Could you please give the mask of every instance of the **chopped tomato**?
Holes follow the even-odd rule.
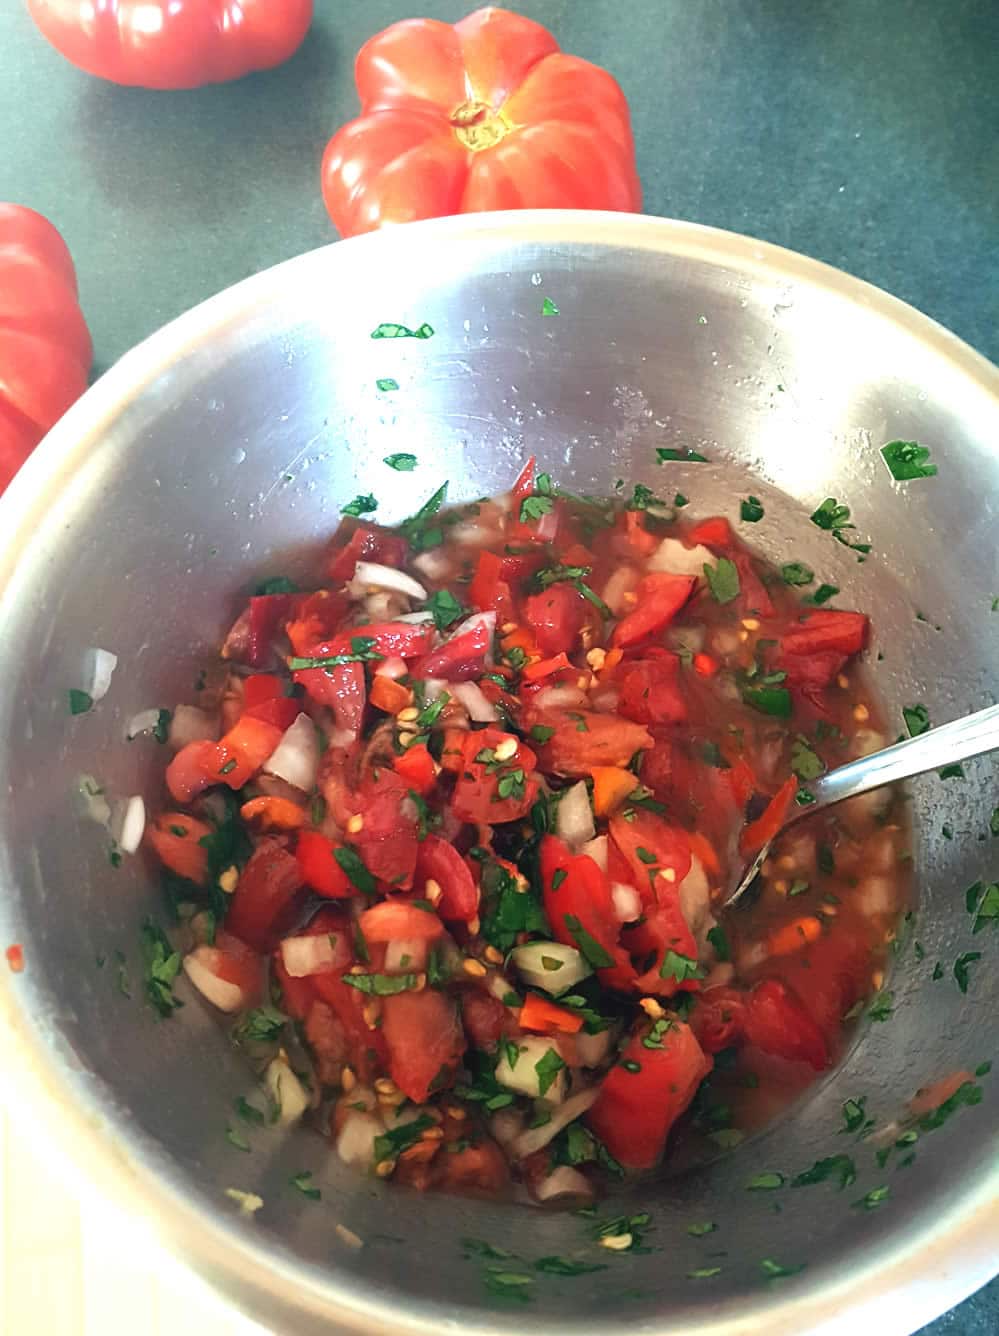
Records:
[[[587,1123],[612,1156],[626,1168],[645,1169],[654,1167],[662,1155],[671,1128],[691,1102],[700,1084],[713,1068],[712,1059],[703,1052],[690,1026],[672,1019],[654,1041],[648,1026],[641,1026],[604,1079],[597,1099],[586,1115]]]
[[[334,537],[327,555],[326,575],[333,584],[349,581],[353,576],[356,565],[359,560],[369,561],[392,567],[401,567],[406,555],[408,545],[403,538],[376,527],[363,524],[349,532],[345,527]]]
[[[586,619],[587,603],[575,587],[568,582],[559,582],[542,591],[528,596],[524,603],[524,619],[532,629],[539,650],[547,657],[571,651],[576,647],[581,629]]]
[[[710,517],[694,525],[684,537],[684,542],[690,547],[701,545],[711,548],[728,548],[734,545],[734,537],[728,520],[723,517]]]
[[[388,1052],[382,1029],[378,1025],[376,1016],[371,1016],[371,1024],[365,1017],[368,998],[359,990],[344,983],[341,972],[317,974],[310,979],[320,999],[331,1007],[344,1030],[349,1064],[361,1082],[367,1083],[384,1073],[388,1060]]]
[[[624,513],[625,530],[629,543],[635,552],[643,556],[647,556],[654,552],[659,545],[660,540],[646,529],[644,511],[628,509]]]
[[[396,773],[414,790],[421,795],[426,795],[436,782],[436,767],[433,759],[425,744],[418,744],[409,747],[400,756],[396,757],[393,763]]]
[[[229,931],[218,929],[215,935],[214,947],[208,949],[214,951],[214,958],[205,964],[218,978],[239,988],[244,996],[246,1006],[251,1007],[259,1001],[263,986],[263,962],[260,955]]]
[[[574,1034],[582,1029],[583,1020],[579,1013],[558,1005],[536,993],[528,993],[519,1013],[519,1023],[523,1030],[545,1034]]]
[[[444,1153],[441,1162],[441,1187],[446,1190],[487,1195],[495,1195],[508,1185],[509,1179],[509,1169],[503,1153],[495,1141],[481,1134],[477,1140],[467,1145],[460,1139],[454,1143],[455,1149]]]
[[[267,673],[257,673],[243,679],[243,710],[250,710],[268,701],[284,698],[286,694],[284,680],[275,674]]]
[[[690,845],[685,832],[671,825],[654,813],[638,810],[628,819],[621,815],[612,816],[609,823],[609,834],[629,864],[632,881],[642,894],[643,902],[658,898],[664,887],[677,888],[690,871],[691,863]]]
[[[766,587],[759,577],[751,558],[745,553],[736,553],[734,559],[739,576],[739,610],[744,615],[753,615],[764,618],[774,617],[775,609]]]
[[[573,677],[578,676],[578,670],[573,668],[564,652],[560,652],[556,656],[529,664],[522,671],[522,682],[534,684],[540,683],[543,679],[568,672]]]
[[[198,885],[204,885],[208,875],[207,850],[200,842],[214,832],[209,824],[185,814],[174,812],[166,812],[155,818],[146,828],[146,836],[162,863],[174,873]]]
[[[588,855],[573,856],[566,845],[554,836],[546,835],[541,842],[540,863],[544,908],[556,940],[579,950],[596,967],[599,960],[598,976],[609,988],[630,989],[635,977],[635,972],[626,953],[618,944],[619,926],[607,877]]]
[[[489,726],[483,730],[465,733],[463,741],[463,766],[459,773],[452,800],[453,811],[464,821],[498,824],[518,819],[528,812],[536,799],[538,786],[534,773],[536,754],[516,737],[495,726]],[[512,745],[513,750],[501,760],[496,752]]]
[[[302,830],[299,834],[295,850],[301,878],[304,884],[317,893],[328,898],[349,898],[356,893],[353,885],[335,857],[336,844],[318,831]]]
[[[480,621],[471,628],[452,638],[417,662],[413,670],[414,678],[442,678],[448,681],[464,681],[480,676],[485,667],[486,657],[492,646],[492,622]]]
[[[271,968],[281,990],[281,1009],[295,1020],[304,1021],[316,999],[316,995],[310,978],[295,978],[289,975],[283,964],[280,949],[272,954]]]
[[[501,624],[514,619],[514,606],[509,584],[503,569],[503,558],[490,550],[484,548],[479,555],[475,575],[468,591],[468,601],[472,607],[481,611],[497,611],[497,621]]]
[[[244,715],[267,723],[277,728],[283,733],[288,729],[302,711],[301,703],[296,697],[281,697],[263,701],[247,709],[244,701]]]
[[[679,660],[674,654],[664,656],[628,664],[617,674],[620,690],[619,710],[626,716],[639,723],[652,724],[681,724],[687,717],[687,706],[677,684]]]
[[[267,839],[259,844],[240,874],[226,918],[226,929],[262,954],[272,949],[280,935],[280,929],[289,911],[293,910],[296,895],[303,883],[297,860],[275,841]]]
[[[829,651],[805,655],[783,654],[775,661],[786,674],[786,685],[791,689],[796,689],[806,696],[819,704],[821,694],[836,678],[846,664],[848,655],[834,651]]]
[[[612,637],[613,646],[626,647],[640,643],[666,627],[689,599],[696,585],[695,577],[654,572],[644,577],[637,587],[635,608],[622,619],[615,628]]]
[[[464,761],[464,743],[469,731],[465,728],[458,728],[448,727],[445,731],[440,763],[443,770],[453,773],[458,773],[462,768]]]
[[[287,593],[253,596],[249,602],[249,636],[246,662],[252,667],[264,666],[272,656],[272,646],[282,622],[290,615],[294,596]]]
[[[387,900],[373,906],[361,914],[359,924],[362,935],[367,943],[386,943],[394,941],[434,941],[444,933],[443,925],[435,912],[401,901]]]
[[[416,868],[418,886],[432,880],[436,882],[442,894],[436,908],[441,918],[448,922],[468,922],[476,916],[479,906],[479,892],[468,865],[451,843],[429,833],[419,844]]]
[[[617,716],[586,710],[568,710],[545,708],[530,711],[529,725],[553,729],[555,734],[538,748],[540,769],[568,776],[586,777],[596,765],[626,767],[636,753],[652,746],[652,738],[645,727]]]
[[[746,999],[744,993],[734,988],[726,987],[714,987],[703,992],[697,1000],[690,1015],[690,1024],[702,1048],[706,1053],[715,1054],[740,1042],[744,1036]]]
[[[506,1006],[498,999],[481,989],[465,988],[460,995],[460,1002],[462,1021],[469,1040],[478,1048],[493,1048],[513,1027],[512,1019]]]
[[[810,655],[833,652],[848,655],[859,653],[864,647],[867,638],[868,618],[860,613],[831,610],[819,610],[807,615],[781,637],[781,649],[785,655]]]
[[[294,600],[292,614],[286,623],[285,631],[296,655],[309,655],[313,646],[332,637],[349,608],[349,601],[344,594],[335,594],[328,590],[319,590]]]
[[[536,458],[532,455],[524,465],[511,490],[511,510],[518,514],[520,503],[534,492],[534,472],[536,464]]]
[[[745,1032],[747,1040],[765,1052],[793,1061],[804,1061],[819,1072],[829,1066],[829,1053],[825,1037],[796,994],[784,984],[776,980],[766,980],[757,985],[750,994],[745,1013]]]
[[[348,1045],[345,1027],[328,1003],[315,997],[310,991],[309,1001],[303,1016],[294,1018],[304,1020],[305,1037],[316,1059],[316,1073],[321,1085],[338,1084],[342,1077],[344,1062],[348,1055]],[[296,985],[308,980],[290,980]]]
[[[174,800],[186,805],[207,788],[221,782],[218,772],[221,763],[218,744],[210,741],[197,741],[184,745],[167,767],[165,778],[167,787]]]
[[[431,989],[418,992],[409,991],[382,998],[382,1033],[388,1052],[389,1072],[397,1087],[410,1099],[419,1104],[424,1102],[432,1091],[448,1087],[467,1046],[455,1003],[441,992]]]
[[[740,852],[748,857],[757,853],[768,841],[772,840],[784,824],[793,805],[798,788],[798,779],[792,775],[781,787],[768,804],[761,816],[744,827],[739,839]]]
[[[224,783],[234,790],[242,788],[257,772],[274,751],[281,739],[285,729],[244,713],[234,727],[227,732],[216,746],[216,761],[212,783]]]
[[[409,794],[409,786],[393,771],[380,771],[377,778],[370,778],[363,784],[359,812],[362,823],[360,830],[346,832],[346,841],[355,847],[368,871],[391,889],[406,890],[412,886],[418,850],[416,810]]]

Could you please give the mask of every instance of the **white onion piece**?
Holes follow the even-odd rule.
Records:
[[[152,708],[136,713],[129,722],[126,729],[126,738],[131,740],[145,733],[151,733],[158,725],[161,712],[159,708]]]
[[[528,983],[554,996],[562,994],[592,973],[592,969],[579,951],[572,947],[559,943],[543,941],[525,944],[514,949],[510,958],[523,979]]]
[[[716,567],[718,559],[711,550],[701,544],[688,548],[676,538],[664,538],[657,549],[650,557],[647,564],[647,569],[652,572],[661,572],[698,577],[701,581],[705,580],[703,568],[705,564]]]
[[[416,568],[431,581],[437,581],[444,580],[451,570],[451,558],[441,549],[432,549],[413,558],[412,565]]]
[[[601,1065],[609,1056],[614,1040],[614,1031],[608,1028],[595,1034],[588,1034],[585,1029],[581,1030],[574,1036],[578,1060],[582,1066],[592,1068]]]
[[[524,1035],[517,1040],[519,1055],[515,1064],[511,1066],[505,1049],[494,1073],[497,1081],[506,1088],[533,1098],[541,1098],[540,1081],[536,1066],[550,1051],[556,1051],[552,1041],[538,1036]],[[544,1098],[549,1104],[560,1104],[565,1098],[567,1091],[566,1073],[564,1068],[558,1071],[549,1088],[545,1091]]]
[[[562,793],[559,799],[556,814],[556,833],[570,848],[573,853],[578,853],[582,846],[595,838],[595,824],[586,783],[580,780]]]
[[[589,705],[596,713],[615,713],[618,708],[620,696],[618,690],[613,687],[607,687],[596,692],[589,698]]]
[[[581,1091],[565,1101],[560,1108],[552,1110],[550,1122],[536,1128],[530,1128],[520,1135],[510,1148],[515,1159],[523,1159],[541,1149],[546,1145],[566,1126],[587,1110],[595,1101],[599,1092],[599,1086],[594,1086]],[[521,1063],[527,1058],[526,1054],[521,1056]],[[551,1091],[546,1098],[551,1096]]]
[[[301,713],[284,733],[277,747],[262,767],[265,772],[279,777],[304,793],[310,793],[315,785],[320,760],[318,740],[315,726],[307,714]]]
[[[408,624],[421,624],[433,621],[433,614],[429,611],[420,611],[402,614],[398,615],[393,618],[394,621]],[[363,634],[364,628],[359,626],[357,634]]]
[[[482,547],[490,544],[497,540],[498,535],[492,530],[475,522],[464,522],[453,525],[449,531],[450,541],[457,544],[473,547]]]
[[[359,592],[364,592],[369,586],[399,593],[416,600],[423,601],[428,597],[426,589],[416,580],[405,572],[395,568],[372,562],[357,561],[352,583],[362,587]]]
[[[352,1110],[346,1117],[335,1142],[338,1155],[343,1162],[357,1167],[370,1168],[374,1159],[374,1139],[384,1134],[383,1124],[374,1114]]]
[[[703,944],[708,930],[716,924],[711,914],[710,891],[708,879],[702,863],[697,857],[693,855],[689,872],[679,884],[678,891],[680,908],[690,930],[699,945]]]
[[[602,871],[606,872],[608,863],[608,838],[605,834],[591,840],[582,847],[579,852],[586,855],[592,859]]]
[[[667,642],[671,649],[684,651],[691,654],[696,654],[703,650],[705,639],[705,628],[701,626],[686,626],[680,627],[674,626],[667,629],[666,636]]]
[[[639,577],[637,570],[633,567],[626,565],[617,568],[608,579],[601,593],[602,600],[611,610],[618,617],[628,609],[624,596],[636,587]]]
[[[499,717],[495,708],[487,699],[479,686],[473,682],[460,682],[453,684],[450,688],[450,694],[464,706],[472,720],[479,722],[492,722],[497,721]]]
[[[502,1002],[514,990],[508,980],[500,973],[491,973],[486,981],[487,991],[498,1000]],[[460,958],[457,963],[460,969]]]
[[[482,625],[486,627],[490,643],[495,632],[497,613],[493,610],[474,613],[450,630],[447,637],[448,641],[454,640],[464,635]]]
[[[426,965],[428,943],[424,940],[419,939],[405,940],[401,939],[387,943],[383,970],[387,974],[398,974],[422,970]]]
[[[310,1105],[309,1095],[285,1058],[278,1056],[271,1061],[265,1072],[265,1085],[272,1102],[277,1111],[277,1125],[288,1126],[300,1119]]]
[[[374,676],[386,677],[394,680],[406,675],[408,670],[405,661],[400,657],[392,656],[386,658],[378,664],[374,671]]]
[[[640,895],[634,887],[626,883],[614,882],[611,886],[611,894],[617,919],[622,922],[632,922],[641,916],[642,908]]]
[[[289,937],[282,940],[280,947],[283,965],[290,977],[301,978],[331,971],[348,963],[350,956],[350,950],[344,934],[313,933]]]
[[[538,708],[552,708],[568,709],[588,705],[586,693],[572,684],[555,684],[541,689],[535,697],[535,703]]]
[[[450,691],[450,687],[446,679],[430,678],[424,679],[424,688],[426,700],[430,702],[437,700],[442,693],[446,690]]]
[[[78,784],[78,791],[81,799],[84,815],[98,824],[107,827],[110,823],[112,814],[110,806],[98,781],[92,775],[81,775]]]
[[[214,1006],[225,1013],[233,1013],[245,1008],[246,1000],[243,991],[239,986],[218,977],[206,964],[206,960],[214,961],[217,954],[213,947],[199,946],[186,956],[182,963],[183,970],[194,987]]]
[[[593,1189],[589,1181],[579,1170],[567,1165],[563,1165],[556,1168],[533,1187],[533,1194],[538,1202],[545,1202],[566,1197],[580,1198],[584,1197],[593,1198]]]
[[[172,748],[179,750],[191,742],[204,740],[217,741],[220,735],[220,727],[218,715],[187,704],[178,704],[174,711],[169,730],[169,743]]]
[[[539,542],[550,542],[554,540],[558,531],[559,518],[558,511],[552,508],[540,517],[536,525],[536,537]]]
[[[516,1108],[509,1107],[497,1111],[490,1120],[490,1131],[497,1142],[504,1147],[508,1146],[522,1133],[524,1124],[523,1116]]]
[[[118,842],[122,851],[133,855],[139,847],[144,833],[146,821],[145,805],[141,795],[134,795],[128,799],[124,810]]]
[[[409,606],[409,601],[399,594],[382,591],[377,591],[364,596],[363,587],[348,585],[347,589],[355,597],[364,597],[364,608],[367,618],[374,623],[396,620],[397,614]]]
[[[117,656],[106,650],[98,648],[91,650],[91,658],[89,682],[87,693],[95,703],[101,700],[106,694],[110,686],[112,675],[118,661]]]

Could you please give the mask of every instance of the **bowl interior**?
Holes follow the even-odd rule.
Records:
[[[129,354],[62,422],[4,500],[0,587],[7,683],[0,704],[3,939],[23,943],[27,969],[1,986],[19,1049],[61,1103],[60,1126],[104,1170],[128,1180],[171,1237],[244,1302],[263,1307],[283,1330],[435,1330],[452,1318],[469,1330],[506,1330],[527,1319],[578,1333],[632,1323],[646,1330],[805,1330],[887,1289],[879,1314],[887,1330],[910,1331],[991,1275],[995,1241],[945,1268],[945,1238],[995,1196],[998,1125],[985,1075],[985,1101],[920,1137],[910,1169],[876,1159],[916,1087],[992,1057],[998,968],[990,932],[973,935],[964,889],[996,876],[989,826],[996,795],[989,758],[964,764],[964,779],[925,778],[911,786],[919,908],[893,963],[890,1020],[866,1024],[849,1058],[785,1120],[709,1168],[626,1192],[599,1214],[650,1212],[646,1251],[611,1255],[593,1243],[593,1220],[386,1189],[343,1168],[315,1134],[248,1131],[249,1155],[226,1141],[234,1101],[252,1082],[221,1027],[181,981],[184,1010],[163,1023],[143,1001],[137,932],[147,913],[164,919],[154,876],[141,855],[111,867],[106,832],[87,817],[77,795],[81,776],[94,776],[113,799],[139,792],[156,809],[164,756],[152,739],[124,742],[125,724],[138,710],[185,701],[249,586],[269,574],[294,572],[336,526],[341,505],[362,490],[378,496],[378,520],[398,521],[447,477],[453,501],[504,490],[527,454],[572,488],[608,495],[619,477],[689,497],[692,514],[738,516],[739,500],[752,491],[767,509],[751,540],[770,559],[804,561],[874,619],[870,671],[901,732],[901,706],[923,702],[938,723],[996,700],[998,618],[999,408],[987,365],[928,321],[866,287],[781,251],[689,226],[615,217],[523,215],[424,226],[317,251],[228,291]],[[764,1168],[792,1176],[824,1157],[846,1153],[856,1161],[856,1184],[747,1193],[746,1180]],[[69,716],[67,689],[85,684],[95,647],[119,656],[109,695],[89,714]],[[893,438],[931,446],[936,478],[896,484],[878,453]],[[807,518],[828,495],[846,504],[872,554],[863,562]],[[523,1308],[490,1293],[489,1267],[531,1274]],[[864,1142],[843,1134],[843,1103],[864,1098],[876,1132]],[[554,1254],[606,1268],[567,1278],[532,1268]],[[372,339],[380,321],[433,326],[432,338]],[[258,1193],[266,1204],[252,1222],[240,1218],[226,1188]],[[311,1169],[324,1199],[310,1203],[287,1186],[297,1172]],[[419,456],[414,473],[395,473],[380,461],[399,449]],[[763,1259],[808,1268],[794,1279],[766,1280]],[[703,454],[708,462],[656,462],[660,446]],[[891,1193],[876,1211],[851,1205],[884,1183]],[[967,993],[955,982],[954,959],[971,951]],[[719,1225],[707,1238],[686,1232],[700,1220]],[[364,1241],[359,1250],[334,1229],[340,1223]],[[719,1266],[712,1279],[688,1280],[688,1272]]]

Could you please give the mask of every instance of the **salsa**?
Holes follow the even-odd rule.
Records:
[[[233,1036],[258,1071],[276,1121],[309,1120],[348,1164],[410,1186],[581,1204],[619,1175],[722,1150],[776,1114],[843,1053],[852,1020],[882,985],[886,951],[907,896],[905,827],[891,791],[866,795],[793,827],[772,849],[753,893],[731,911],[718,911],[744,861],[764,844],[823,771],[887,744],[884,723],[858,663],[869,633],[865,614],[826,607],[827,589],[802,597],[812,574],[795,561],[778,570],[757,558],[720,516],[694,521],[641,486],[614,502],[570,495],[528,461],[509,494],[447,509],[445,487],[394,530],[365,521],[373,497],[352,502],[307,591],[278,576],[248,598],[195,705],[178,706],[170,726],[169,805],[147,829],[183,928],[183,971],[216,1009],[236,1017]]]

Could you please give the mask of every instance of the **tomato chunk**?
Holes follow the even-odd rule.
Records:
[[[451,843],[429,833],[419,845],[416,868],[418,885],[429,880],[434,880],[441,889],[441,897],[437,905],[437,910],[441,918],[448,922],[468,922],[476,916],[479,906],[479,891],[468,865]]]
[[[619,673],[620,689],[619,709],[627,717],[639,723],[660,725],[682,723],[687,717],[687,706],[677,684],[679,659],[671,654],[663,657],[629,664]]]
[[[635,753],[652,747],[653,740],[645,726],[611,715],[588,710],[575,711],[544,708],[530,710],[529,725],[553,730],[553,736],[538,748],[540,769],[568,776],[587,777],[595,766],[627,766]]]
[[[276,943],[282,921],[286,913],[293,908],[294,899],[303,883],[298,861],[274,840],[263,840],[257,847],[240,874],[226,918],[226,929],[261,953],[268,952]]]
[[[626,615],[615,628],[612,637],[613,645],[623,647],[635,645],[666,628],[688,600],[696,587],[696,577],[663,573],[654,573],[646,576],[639,582],[636,592],[636,604],[634,610]]]
[[[465,821],[498,824],[515,820],[525,815],[536,801],[538,786],[534,770],[536,763],[535,753],[515,736],[490,725],[486,729],[465,734],[462,743],[463,762],[454,791],[452,806],[456,816]]]
[[[328,898],[348,898],[355,894],[355,888],[335,857],[336,844],[318,831],[302,830],[298,836],[295,853],[303,883],[318,894]]]
[[[571,652],[575,647],[586,616],[587,605],[582,595],[569,583],[559,582],[540,592],[529,596],[524,603],[524,618],[532,629],[539,651],[548,656]]]
[[[205,884],[208,872],[207,851],[201,844],[201,840],[212,834],[213,828],[208,824],[186,814],[174,812],[167,812],[156,817],[146,830],[146,837],[164,865],[179,876],[199,885]]]
[[[399,1089],[416,1103],[423,1103],[432,1091],[449,1086],[466,1045],[455,1002],[440,992],[429,988],[419,992],[404,992],[382,999],[382,1031],[387,1049],[390,1075]]]

